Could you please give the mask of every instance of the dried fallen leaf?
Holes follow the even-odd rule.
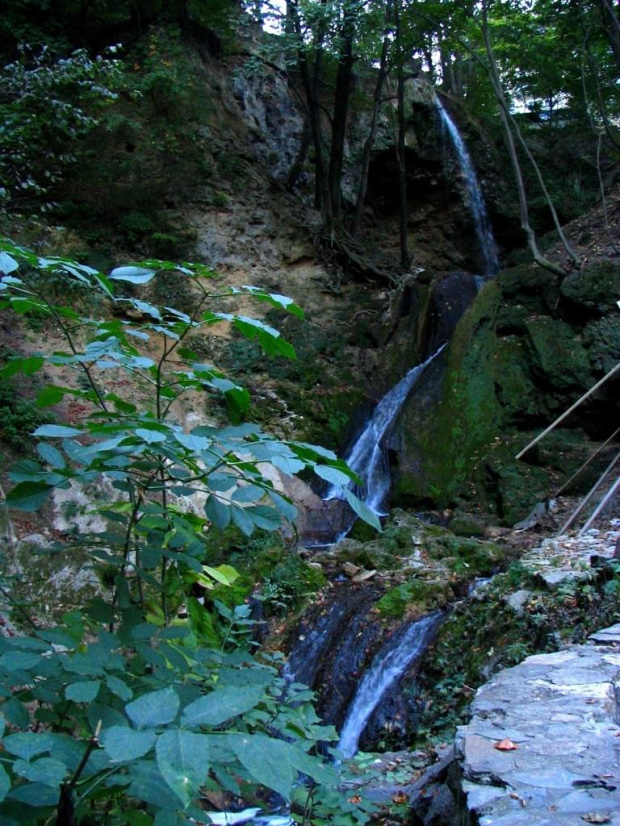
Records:
[[[591,813],[587,813],[581,816],[581,819],[589,823],[603,824],[611,822],[611,818],[609,815],[602,813],[595,812]]]
[[[361,803],[362,799],[362,797],[358,795],[355,795],[348,799],[348,802],[353,804],[357,804]]]
[[[408,802],[410,797],[405,793],[400,792],[393,795],[392,801],[397,804],[403,804]]]
[[[500,741],[499,741],[494,744],[494,748],[501,751],[510,751],[515,750],[519,747],[508,738],[506,738]]]

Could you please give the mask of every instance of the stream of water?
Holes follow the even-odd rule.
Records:
[[[351,704],[341,731],[338,748],[347,759],[356,753],[360,737],[371,715],[384,695],[399,677],[423,654],[442,618],[441,612],[435,612],[401,628],[380,648],[361,681]]]
[[[483,195],[473,163],[460,133],[455,123],[437,96],[436,101],[438,111],[442,122],[452,142],[464,180],[468,198],[468,203],[481,253],[484,276],[492,276],[497,274],[499,270],[499,264],[496,246]]]
[[[365,427],[345,458],[348,465],[363,480],[363,488],[359,495],[369,507],[380,513],[390,488],[390,478],[389,465],[384,444],[384,438],[394,423],[409,393],[426,368],[439,354],[444,347],[445,343],[426,361],[410,369],[402,379],[383,396]],[[342,498],[338,488],[331,486],[325,499]]]
[[[306,629],[299,638],[300,644],[292,651],[285,674],[288,679],[323,685],[322,710],[329,722],[344,718],[338,747],[346,758],[355,755],[360,738],[378,706],[403,674],[422,657],[442,619],[441,611],[404,624],[381,644],[356,687],[356,680],[366,652],[381,639],[370,617],[363,591],[344,592],[342,601],[336,600],[327,611],[314,618],[314,627]],[[380,514],[385,507],[391,483],[386,443],[405,401],[424,372],[446,345],[458,320],[475,294],[478,286],[473,277],[464,273],[450,273],[436,287],[432,299],[436,305],[425,347],[436,349],[429,358],[409,370],[404,377],[383,396],[360,434],[346,454],[346,460],[364,484],[358,494],[369,507]],[[471,159],[456,125],[437,97],[437,107],[442,121],[454,147],[467,192],[467,199],[483,261],[482,277],[494,276],[499,268],[497,251],[482,192]],[[343,498],[338,489],[330,487],[325,499]],[[335,699],[330,699],[329,685],[333,682]],[[346,530],[335,542],[347,535]]]

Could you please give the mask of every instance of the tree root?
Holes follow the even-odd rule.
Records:
[[[356,280],[360,280],[388,284],[394,287],[399,281],[403,274],[402,267],[390,263],[387,259],[380,261],[371,258],[367,250],[357,241],[345,231],[330,233],[320,232],[315,239],[315,244],[323,263],[327,268],[349,276]]]

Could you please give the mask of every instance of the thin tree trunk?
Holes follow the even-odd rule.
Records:
[[[525,234],[528,245],[535,262],[542,267],[562,276],[566,275],[565,270],[543,257],[538,248],[535,233],[529,221],[529,212],[524,183],[509,118],[509,110],[499,75],[491,44],[488,26],[487,5],[483,0],[482,6],[483,14],[482,32],[485,48],[489,62],[489,75],[500,106],[499,110],[510,159],[515,179],[520,210],[521,226]]]
[[[600,0],[604,28],[610,43],[611,47],[619,71],[620,73],[620,21],[611,0]]]
[[[315,167],[316,191],[323,227],[331,229],[333,218],[328,183],[327,168],[325,159],[318,92],[319,85],[318,78],[321,69],[322,51],[322,43],[316,43],[317,53],[314,65],[314,73],[311,72],[306,53],[297,5],[297,0],[288,0],[288,10],[298,42],[298,65],[301,76],[308,109],[308,117],[315,156]]]
[[[379,67],[373,97],[373,105],[370,129],[364,145],[361,162],[361,169],[353,225],[353,235],[357,236],[360,231],[368,184],[368,177],[371,154],[376,134],[383,88],[387,74],[387,63],[390,41],[389,35],[390,11],[391,0],[387,1],[385,15],[385,30]]]
[[[406,129],[406,122],[404,92],[405,77],[404,75],[401,20],[399,4],[401,0],[394,0],[394,16],[396,32],[397,56],[397,84],[398,116],[398,130],[397,151],[399,174],[399,218],[400,240],[400,262],[403,269],[408,269],[410,262],[408,246],[408,212],[406,166],[406,147],[405,143]]]
[[[284,182],[285,189],[291,193],[294,189],[307,158],[309,148],[312,141],[312,135],[308,114],[304,121],[304,125],[299,148],[297,154]]]
[[[353,46],[355,34],[355,29],[359,8],[358,4],[348,1],[344,9],[340,43],[339,58],[334,101],[332,131],[329,171],[329,188],[332,207],[334,229],[342,226],[342,200],[341,183],[344,159],[344,149],[348,112],[348,107],[351,91],[354,61]]]

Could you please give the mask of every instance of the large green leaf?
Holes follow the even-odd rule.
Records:
[[[0,658],[0,667],[10,671],[15,671],[31,669],[39,665],[42,659],[40,654],[17,651],[6,651]]]
[[[57,404],[62,401],[67,391],[65,388],[52,385],[48,385],[38,392],[36,401],[37,407],[42,408]]]
[[[151,269],[147,269],[135,266],[126,266],[115,268],[110,274],[110,279],[124,281],[135,284],[144,284],[149,282],[155,275],[155,271]]]
[[[245,509],[235,505],[233,505],[231,510],[233,521],[245,536],[251,536],[254,530],[254,522]]]
[[[119,678],[112,675],[109,675],[106,680],[106,683],[111,692],[113,693],[121,699],[125,701],[131,700],[133,696],[133,691],[124,681]]]
[[[95,699],[99,691],[101,683],[97,680],[93,681],[78,682],[68,685],[65,690],[65,695],[67,699],[76,702],[90,703]]]
[[[17,261],[5,252],[0,252],[0,272],[6,274],[13,272],[19,268]]]
[[[3,745],[5,750],[25,760],[29,760],[34,757],[49,751],[53,747],[54,739],[52,735],[41,732],[22,732],[10,735],[4,738]]]
[[[332,484],[342,487],[348,485],[351,481],[351,477],[339,469],[326,465],[317,465],[313,468],[316,475]]]
[[[34,431],[33,435],[37,437],[58,438],[64,438],[82,435],[82,431],[76,428],[65,426],[50,424],[41,426]]]
[[[176,811],[179,807],[179,799],[170,789],[167,784],[162,782],[162,776],[161,771],[154,760],[139,760],[130,765],[129,772],[132,781],[128,791],[129,796],[162,809]]]
[[[54,487],[43,482],[21,482],[12,489],[6,496],[6,502],[8,506],[29,512],[35,512],[42,506]]]
[[[343,491],[347,501],[355,513],[366,522],[380,532],[382,531],[381,523],[375,511],[370,508],[363,502],[351,491],[345,488]]]
[[[53,446],[45,442],[42,442],[37,445],[37,450],[42,459],[52,467],[58,469],[64,469],[66,465],[65,461],[61,453]]]
[[[50,787],[58,789],[67,774],[68,769],[65,763],[57,759],[48,757],[45,757],[33,762],[22,760],[17,760],[13,765],[13,769],[16,774],[32,782],[38,782]]]
[[[210,495],[205,504],[205,512],[207,517],[218,530],[223,530],[229,525],[231,518],[231,512],[230,507],[214,496]]]
[[[145,694],[127,705],[125,710],[132,722],[139,728],[165,725],[171,722],[177,715],[180,704],[179,698],[175,690],[170,687],[162,690]]]
[[[173,730],[164,732],[157,738],[156,755],[157,764],[167,784],[179,798],[184,806],[188,805],[196,794],[200,786],[206,779],[209,767],[209,748],[208,737],[204,735],[182,730]]]
[[[16,787],[12,790],[8,796],[9,798],[34,807],[42,807],[53,806],[58,803],[59,793],[59,789],[50,787],[42,783],[38,782]]]
[[[217,689],[189,704],[183,711],[181,721],[183,725],[195,727],[206,725],[211,726],[216,726],[255,707],[264,696],[264,685],[253,685],[229,686]]]
[[[290,750],[287,743],[273,739],[261,734],[238,734],[230,736],[233,748],[238,759],[256,782],[278,792],[285,800],[289,800],[292,787],[296,779],[297,772],[290,758]]]
[[[100,739],[103,746],[111,761],[115,763],[129,762],[144,756],[154,746],[156,738],[155,732],[151,730],[143,731],[136,731],[124,726],[112,726],[103,732]]]

